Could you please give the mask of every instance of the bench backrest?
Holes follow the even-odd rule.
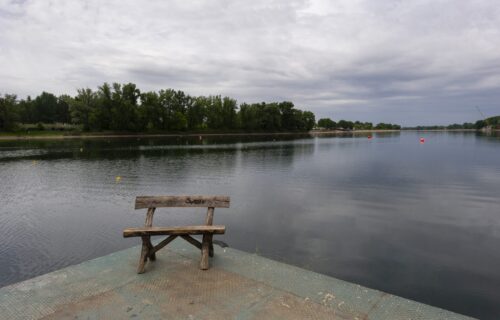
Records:
[[[194,196],[140,196],[136,197],[135,205],[135,209],[153,208],[168,207],[196,207],[219,208],[229,208],[230,204],[230,196],[216,196],[196,195]]]

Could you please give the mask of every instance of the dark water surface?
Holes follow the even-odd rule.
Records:
[[[227,225],[227,234],[218,238],[233,247],[429,304],[485,319],[500,319],[500,138],[469,133],[405,133],[377,134],[370,141],[365,135],[317,137],[302,136],[209,138],[151,138],[47,141],[0,141],[0,287],[138,244],[139,239],[122,239],[122,228],[143,225],[145,212],[132,210],[135,195],[200,194],[227,194],[231,196],[231,208],[215,210],[215,223]],[[198,224],[204,221],[204,210],[160,210],[155,214],[155,225]],[[424,144],[419,143],[419,136],[427,138]]]

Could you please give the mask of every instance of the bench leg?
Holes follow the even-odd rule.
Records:
[[[209,236],[209,256],[212,257],[214,256],[213,238],[213,236],[211,233]]]
[[[203,234],[202,245],[201,252],[201,256],[200,269],[205,270],[209,269],[209,261],[208,256],[209,258],[209,252],[210,244],[209,239],[210,235],[208,234]]]
[[[147,260],[149,252],[149,248],[148,243],[149,239],[146,238],[148,237],[141,237],[142,239],[142,246],[140,259],[139,264],[137,271],[137,273],[141,274],[145,272],[145,264]]]
[[[151,242],[151,238],[149,235],[147,238],[148,253],[149,251],[148,257],[150,260],[151,261],[155,261],[156,259],[156,253],[153,251],[154,247]]]

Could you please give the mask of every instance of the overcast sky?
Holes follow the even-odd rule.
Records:
[[[299,1],[292,0],[272,1],[186,1],[136,1],[0,0],[0,93],[15,93],[22,98],[45,91],[75,95],[77,88],[86,87],[95,88],[104,82],[135,82],[141,90],[180,89],[194,95],[220,94],[234,97],[240,102],[251,102],[291,100],[300,108],[313,111],[317,118],[326,117],[377,122],[395,122],[405,125],[428,124],[444,124],[476,120],[480,117],[476,105],[488,116],[500,114],[500,0],[432,0],[410,1],[379,0]]]

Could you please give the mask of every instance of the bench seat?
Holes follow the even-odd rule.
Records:
[[[212,234],[225,234],[225,226],[221,225],[199,225],[197,226],[184,226],[162,227],[148,227],[130,228],[124,229],[123,234],[124,238],[131,237],[145,236],[164,235],[187,235],[185,234],[196,235],[209,233]]]

